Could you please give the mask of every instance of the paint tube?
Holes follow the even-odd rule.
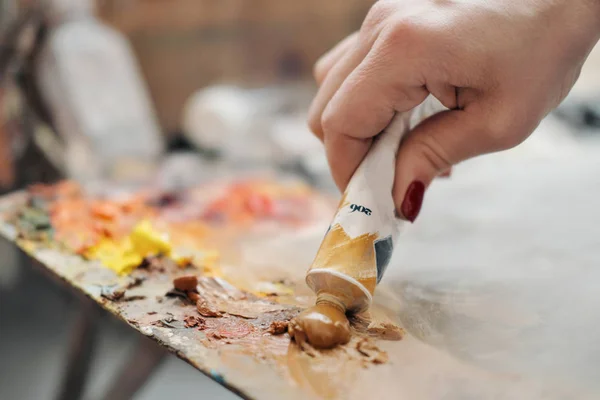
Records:
[[[346,310],[356,312],[366,310],[372,302],[372,296],[388,265],[399,234],[407,222],[396,217],[395,207],[392,196],[397,150],[403,135],[426,118],[445,109],[436,99],[430,96],[419,106],[407,113],[397,114],[385,130],[376,137],[371,149],[352,177],[341,200],[336,213],[306,277],[307,284],[318,296],[317,301],[328,300],[338,304],[341,302]]]

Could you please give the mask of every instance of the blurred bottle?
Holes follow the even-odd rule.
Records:
[[[313,95],[313,86],[301,83],[297,84],[285,84],[259,89],[246,89],[229,85],[216,85],[198,91],[189,98],[184,109],[182,125],[185,136],[198,148],[217,152],[228,165],[245,169],[260,167],[299,169],[313,180],[330,180],[329,169],[322,144],[307,128],[307,109]]]
[[[66,147],[65,162],[69,177],[79,180],[104,179],[142,180],[149,177],[163,149],[162,139],[148,93],[129,45],[122,35],[99,21],[93,16],[94,8],[92,0],[42,0],[43,9],[47,17],[50,29],[39,58],[36,74],[42,96],[50,111],[59,134],[64,139]]]
[[[184,108],[182,125],[185,134],[192,144],[202,150],[216,152],[229,163],[244,166],[273,163],[273,151],[269,137],[272,120],[278,113],[281,100],[267,89],[257,90],[250,90],[228,85],[217,85],[200,90],[192,95],[188,100]]]

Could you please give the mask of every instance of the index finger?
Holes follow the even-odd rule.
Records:
[[[333,177],[339,188],[343,190],[358,166],[369,150],[373,137],[380,133],[390,122],[396,112],[406,112],[419,104],[428,96],[428,91],[413,74],[414,66],[407,62],[397,62],[398,57],[391,54],[384,38],[380,36],[368,54],[352,73],[347,77],[326,107],[322,119],[322,126],[327,154]]]
[[[340,42],[333,48],[318,59],[314,66],[313,75],[318,85],[320,86],[330,70],[343,56],[349,50],[356,45],[358,37],[358,32],[355,32],[348,36]]]

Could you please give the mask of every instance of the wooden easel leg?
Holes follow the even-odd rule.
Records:
[[[114,382],[101,400],[130,400],[144,385],[160,365],[168,353],[158,345],[149,339],[141,336],[133,353],[118,373]]]
[[[96,332],[94,321],[97,311],[95,304],[87,299],[83,299],[80,303],[80,308],[76,317],[75,323],[71,333],[70,343],[67,356],[68,360],[60,390],[56,400],[77,400],[82,399],[96,343]]]

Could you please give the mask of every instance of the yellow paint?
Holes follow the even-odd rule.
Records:
[[[106,238],[102,239],[99,243],[87,251],[85,255],[91,259],[97,259],[104,265],[121,275],[128,274],[141,264],[144,257],[162,254],[167,256],[171,256],[172,248],[167,237],[154,229],[149,221],[144,220],[135,226],[129,236],[122,240],[116,241]]]
[[[145,220],[136,225],[129,236],[136,253],[145,255],[145,256],[158,254],[169,255],[171,254],[172,248],[167,236],[167,235],[162,234],[154,229],[149,221]]]
[[[218,267],[220,252],[213,250],[207,250],[188,252],[181,250],[175,251],[167,235],[155,229],[149,221],[145,220],[137,224],[126,238],[118,241],[107,238],[102,239],[85,253],[86,258],[99,260],[103,265],[122,275],[129,274],[140,265],[145,257],[160,255],[167,256],[174,260],[177,265],[183,268],[191,264],[203,269],[204,275],[215,277],[221,275]]]
[[[32,242],[27,240],[22,240],[24,241],[19,242],[24,252],[28,254],[33,254],[36,248],[36,244]]]
[[[294,294],[294,290],[291,288],[281,283],[267,282],[260,282],[254,287],[253,293],[261,297],[266,297],[270,296],[274,294],[278,296],[290,296]]]
[[[170,257],[176,262],[178,266],[184,268],[190,265],[190,264],[202,269],[204,274],[213,277],[220,276],[218,273],[218,268],[220,257],[220,253],[215,250],[197,250],[192,252],[180,249],[176,250],[173,250]]]
[[[118,242],[104,238],[97,244],[88,250],[85,254],[87,258],[99,260],[103,265],[113,270],[119,274],[128,274],[142,262],[143,257],[135,252],[130,238],[126,238]]]
[[[214,277],[223,277],[219,268],[220,254],[217,250],[204,250],[203,253],[203,259],[201,264],[206,275]]]
[[[194,257],[191,255],[184,254],[180,254],[176,252],[174,252],[171,257],[179,267],[184,268],[194,263]]]

